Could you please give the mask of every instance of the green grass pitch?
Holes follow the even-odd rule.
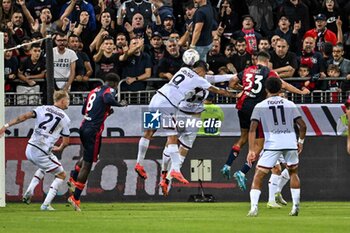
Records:
[[[258,232],[279,233],[300,233],[321,232],[350,233],[350,202],[302,202],[299,217],[292,217],[288,216],[291,207],[290,203],[281,209],[267,209],[265,203],[259,203],[259,216],[255,218],[245,217],[251,204],[242,202],[236,203],[163,203],[82,203],[82,212],[74,212],[70,206],[55,203],[53,206],[57,211],[45,212],[39,210],[41,204],[35,203],[28,205],[20,203],[8,203],[5,208],[0,208],[0,232],[12,233],[16,232],[27,233],[79,232],[83,233],[92,232],[96,233],[109,232],[138,233],[145,232],[149,233],[164,232],[176,233],[199,232],[217,233],[222,232],[253,233]]]

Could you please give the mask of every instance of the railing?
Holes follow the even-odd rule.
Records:
[[[20,94],[16,92],[5,92],[5,106],[34,106],[41,105],[45,103],[44,98],[44,93],[42,92]],[[79,105],[83,104],[84,100],[84,98],[88,95],[89,91],[72,91],[68,94],[70,95],[71,105]],[[104,84],[103,80],[99,79],[89,79],[88,83],[92,84],[95,83],[96,85],[100,85]],[[42,79],[35,80],[37,79],[34,79],[38,84],[44,82],[46,81]],[[24,82],[22,82],[18,80],[14,80],[13,82],[17,84],[20,84]],[[54,79],[57,81],[67,81],[67,79]],[[81,83],[79,82],[73,81],[76,83]]]
[[[292,93],[287,93],[287,97],[291,100],[296,103],[343,103],[349,97],[349,92],[340,92],[327,90],[325,91],[320,90],[316,90],[307,95],[300,95]],[[143,91],[118,91],[117,97],[119,101],[123,99],[127,100],[129,104],[141,105],[142,104],[148,104],[153,96],[156,92],[156,90],[145,90]],[[231,98],[215,95],[214,102],[220,104],[236,104],[236,98]],[[309,80],[310,78],[291,77],[293,78],[284,78],[285,81],[290,82],[300,82]],[[318,79],[321,81],[329,81],[333,80],[340,81],[346,80],[346,77],[340,77],[338,78],[328,78]],[[151,78],[144,81],[148,82],[164,82],[164,79],[155,78]],[[121,84],[127,81],[125,79],[120,81],[119,86],[119,90],[121,90]],[[239,91],[232,90],[233,93],[238,93]]]

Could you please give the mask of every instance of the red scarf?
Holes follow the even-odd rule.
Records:
[[[247,29],[242,29],[242,31],[245,35],[244,37],[246,41],[247,46],[246,51],[250,54],[252,54],[254,50],[257,50],[257,42],[255,34],[254,29],[246,30]]]

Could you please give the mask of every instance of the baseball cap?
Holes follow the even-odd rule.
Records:
[[[169,19],[175,20],[174,19],[176,18],[171,14],[169,14],[165,16],[164,19],[164,20]]]
[[[153,32],[151,38],[157,37],[162,38],[162,36],[158,31],[154,31],[156,32]]]
[[[327,17],[323,14],[319,14],[315,17],[315,21],[319,20],[326,21],[327,19]]]

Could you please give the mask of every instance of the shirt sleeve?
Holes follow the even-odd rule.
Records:
[[[208,82],[212,84],[216,83],[225,82],[231,80],[234,76],[238,76],[237,75],[227,74],[223,75],[206,75],[205,77]]]
[[[260,115],[261,107],[258,103],[258,105],[256,105],[251,116],[251,121],[255,120],[256,121],[260,121]]]
[[[65,123],[63,128],[61,132],[61,135],[65,137],[69,137],[70,133],[70,129],[69,129],[71,121],[70,122],[70,118],[69,120],[67,116],[67,118],[66,123]]]

